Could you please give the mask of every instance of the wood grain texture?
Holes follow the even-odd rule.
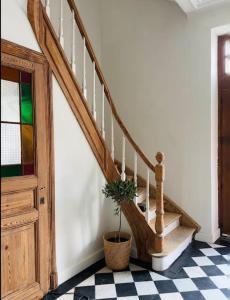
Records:
[[[25,299],[30,300],[37,299],[41,299],[44,294],[48,292],[50,285],[51,260],[50,249],[50,240],[49,217],[51,217],[49,210],[51,198],[50,197],[50,183],[49,176],[52,163],[50,159],[50,115],[47,108],[49,104],[48,71],[49,67],[47,61],[42,54],[20,46],[2,39],[1,52],[1,59],[2,65],[32,73],[33,83],[34,118],[35,160],[35,174],[30,176],[26,176],[3,178],[1,184],[1,194],[2,198],[1,211],[1,228],[2,238],[1,243],[3,252],[1,257],[2,265],[1,271],[2,277],[2,299],[12,300]],[[44,204],[39,203],[42,197]]]

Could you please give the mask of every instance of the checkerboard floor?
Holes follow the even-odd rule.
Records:
[[[154,272],[133,264],[130,264],[127,270],[120,272],[113,272],[106,267],[103,268],[93,275],[59,298],[61,300],[75,300],[100,299],[149,300],[178,300],[182,299],[189,300],[199,300],[203,299],[210,300],[219,300],[230,299],[230,247],[223,246],[215,244],[209,244],[201,243],[201,248],[196,248],[191,251],[191,256],[186,257],[181,266],[171,279],[164,275],[168,272]],[[173,266],[170,268],[173,270]]]

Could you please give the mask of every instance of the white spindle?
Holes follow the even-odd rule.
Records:
[[[125,135],[123,133],[122,142],[122,170],[121,177],[122,181],[125,181],[126,177],[125,170],[125,141],[126,143],[125,139]]]
[[[137,154],[135,150],[134,155],[134,181],[136,188],[137,186]],[[134,201],[137,206],[137,198],[135,195]]]
[[[45,4],[45,8],[47,16],[50,18],[50,0],[46,0]]]
[[[105,97],[104,88],[104,84],[102,84],[102,118],[101,131],[103,139],[105,139]]]
[[[96,73],[95,64],[95,60],[93,63],[93,102],[92,113],[95,120],[96,120]]]
[[[146,191],[146,207],[145,218],[148,223],[150,221],[150,217],[149,204],[149,168],[147,168],[147,176]]]
[[[73,73],[76,74],[76,57],[75,48],[76,50],[75,43],[75,14],[73,9],[72,12],[72,50],[71,65]]]
[[[113,114],[111,111],[111,155],[113,162],[114,160],[114,125]]]
[[[83,93],[86,100],[87,98],[87,94],[86,79],[86,46],[85,37],[83,37]]]
[[[62,47],[64,48],[64,38],[63,23],[63,0],[60,0],[60,18],[59,33],[59,40]]]

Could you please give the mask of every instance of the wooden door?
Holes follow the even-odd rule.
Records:
[[[25,48],[3,41],[2,46],[1,88],[2,86],[1,111],[1,213],[2,218],[1,225],[1,299],[8,300],[29,300],[40,299],[49,290],[50,262],[49,225],[48,213],[49,201],[49,169],[50,165],[49,154],[49,128],[48,105],[49,101],[48,92],[48,66],[43,56]]]
[[[219,89],[219,223],[222,233],[230,234],[230,35],[220,36],[218,41],[219,45],[218,46],[219,53],[218,57]]]

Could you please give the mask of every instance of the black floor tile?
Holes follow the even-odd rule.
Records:
[[[136,288],[134,283],[123,283],[121,284],[116,284],[116,288],[117,296],[119,297],[136,296],[137,294]]]
[[[144,296],[139,296],[139,299],[142,300],[161,300],[160,296],[158,295],[146,295]]]
[[[170,280],[163,280],[161,281],[156,281],[154,282],[159,293],[169,293],[178,292],[178,291],[174,283]]]
[[[152,279],[148,271],[146,270],[142,271],[132,271],[132,275],[135,282],[147,281],[151,281]]]
[[[85,287],[79,287],[75,288],[75,293],[74,300],[85,300],[81,298],[83,297],[87,297],[89,299],[87,300],[95,299],[95,286],[89,286]]]
[[[215,289],[217,288],[215,284],[207,277],[203,277],[199,278],[192,278],[193,281],[200,291],[201,290],[211,289]]]
[[[113,273],[97,273],[99,274],[95,274],[95,283],[96,285],[113,284],[114,282],[114,280]]]
[[[223,264],[227,264],[228,262],[223,256],[219,255],[220,256],[209,256],[208,258],[216,265]]]
[[[203,296],[200,292],[201,291],[193,291],[189,292],[181,292],[181,296],[182,296],[184,300],[205,300],[205,298]]]
[[[224,275],[222,271],[214,265],[210,265],[212,266],[203,266],[202,269],[208,276],[213,276]]]

